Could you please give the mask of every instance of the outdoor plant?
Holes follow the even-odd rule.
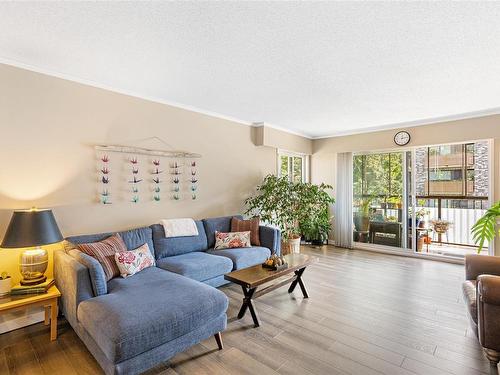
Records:
[[[371,218],[371,214],[370,209],[372,203],[376,196],[365,196],[357,199],[356,204],[360,211],[354,213],[354,222],[355,226],[358,231],[368,231],[369,227],[369,223]]]
[[[385,201],[393,206],[399,208],[402,206],[402,197],[400,196],[392,196],[394,197],[390,197]]]
[[[490,242],[494,239],[496,235],[500,235],[500,229],[497,222],[500,217],[500,201],[489,208],[483,216],[474,224],[472,228],[472,233],[475,243],[479,245],[478,252],[479,254],[483,248],[486,241]]]
[[[430,210],[429,210],[424,207],[418,209],[415,214],[417,219],[423,219],[425,216],[430,214]]]
[[[368,196],[358,199],[357,204],[359,208],[359,213],[364,217],[369,217],[370,215],[370,208],[372,201],[376,198],[373,196]]]
[[[446,220],[438,219],[431,221],[432,227],[435,232],[443,234],[447,232],[452,223]]]

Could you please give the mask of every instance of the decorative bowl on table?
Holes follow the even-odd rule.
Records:
[[[280,257],[275,254],[274,254],[265,261],[262,265],[263,268],[265,268],[276,271],[286,269],[288,266],[284,257]]]

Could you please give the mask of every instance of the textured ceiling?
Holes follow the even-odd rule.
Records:
[[[405,123],[416,123],[463,114],[496,112],[500,102],[500,3],[426,2],[350,2],[216,2],[56,3],[4,3],[0,3],[0,61],[26,67],[148,98],[180,105],[248,122],[264,122],[313,137],[353,133]]]

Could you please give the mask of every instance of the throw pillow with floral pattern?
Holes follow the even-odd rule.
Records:
[[[236,248],[251,247],[251,243],[250,239],[251,231],[245,231],[243,232],[231,232],[227,233],[221,232],[215,232],[215,240],[216,240],[214,249],[217,250],[221,249]]]
[[[147,243],[146,243],[136,249],[129,251],[123,251],[115,253],[115,260],[121,275],[124,278],[132,275],[144,269],[155,265],[155,260],[150,251],[149,247]]]

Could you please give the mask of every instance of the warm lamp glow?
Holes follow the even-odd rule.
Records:
[[[19,154],[17,158],[13,156],[17,163],[4,164],[0,171],[0,196],[3,195],[8,198],[18,201],[16,204],[18,207],[20,202],[30,202],[37,201],[54,193],[72,182],[81,170],[84,159],[69,154],[62,158],[58,151],[50,150],[44,150],[41,156],[38,148],[30,155],[31,150],[26,151],[23,147],[22,154]],[[17,152],[13,151],[14,156]]]
[[[41,255],[45,253],[45,250],[44,250],[40,248],[36,248],[34,249],[29,249],[24,251],[23,253],[27,256],[34,256]]]

